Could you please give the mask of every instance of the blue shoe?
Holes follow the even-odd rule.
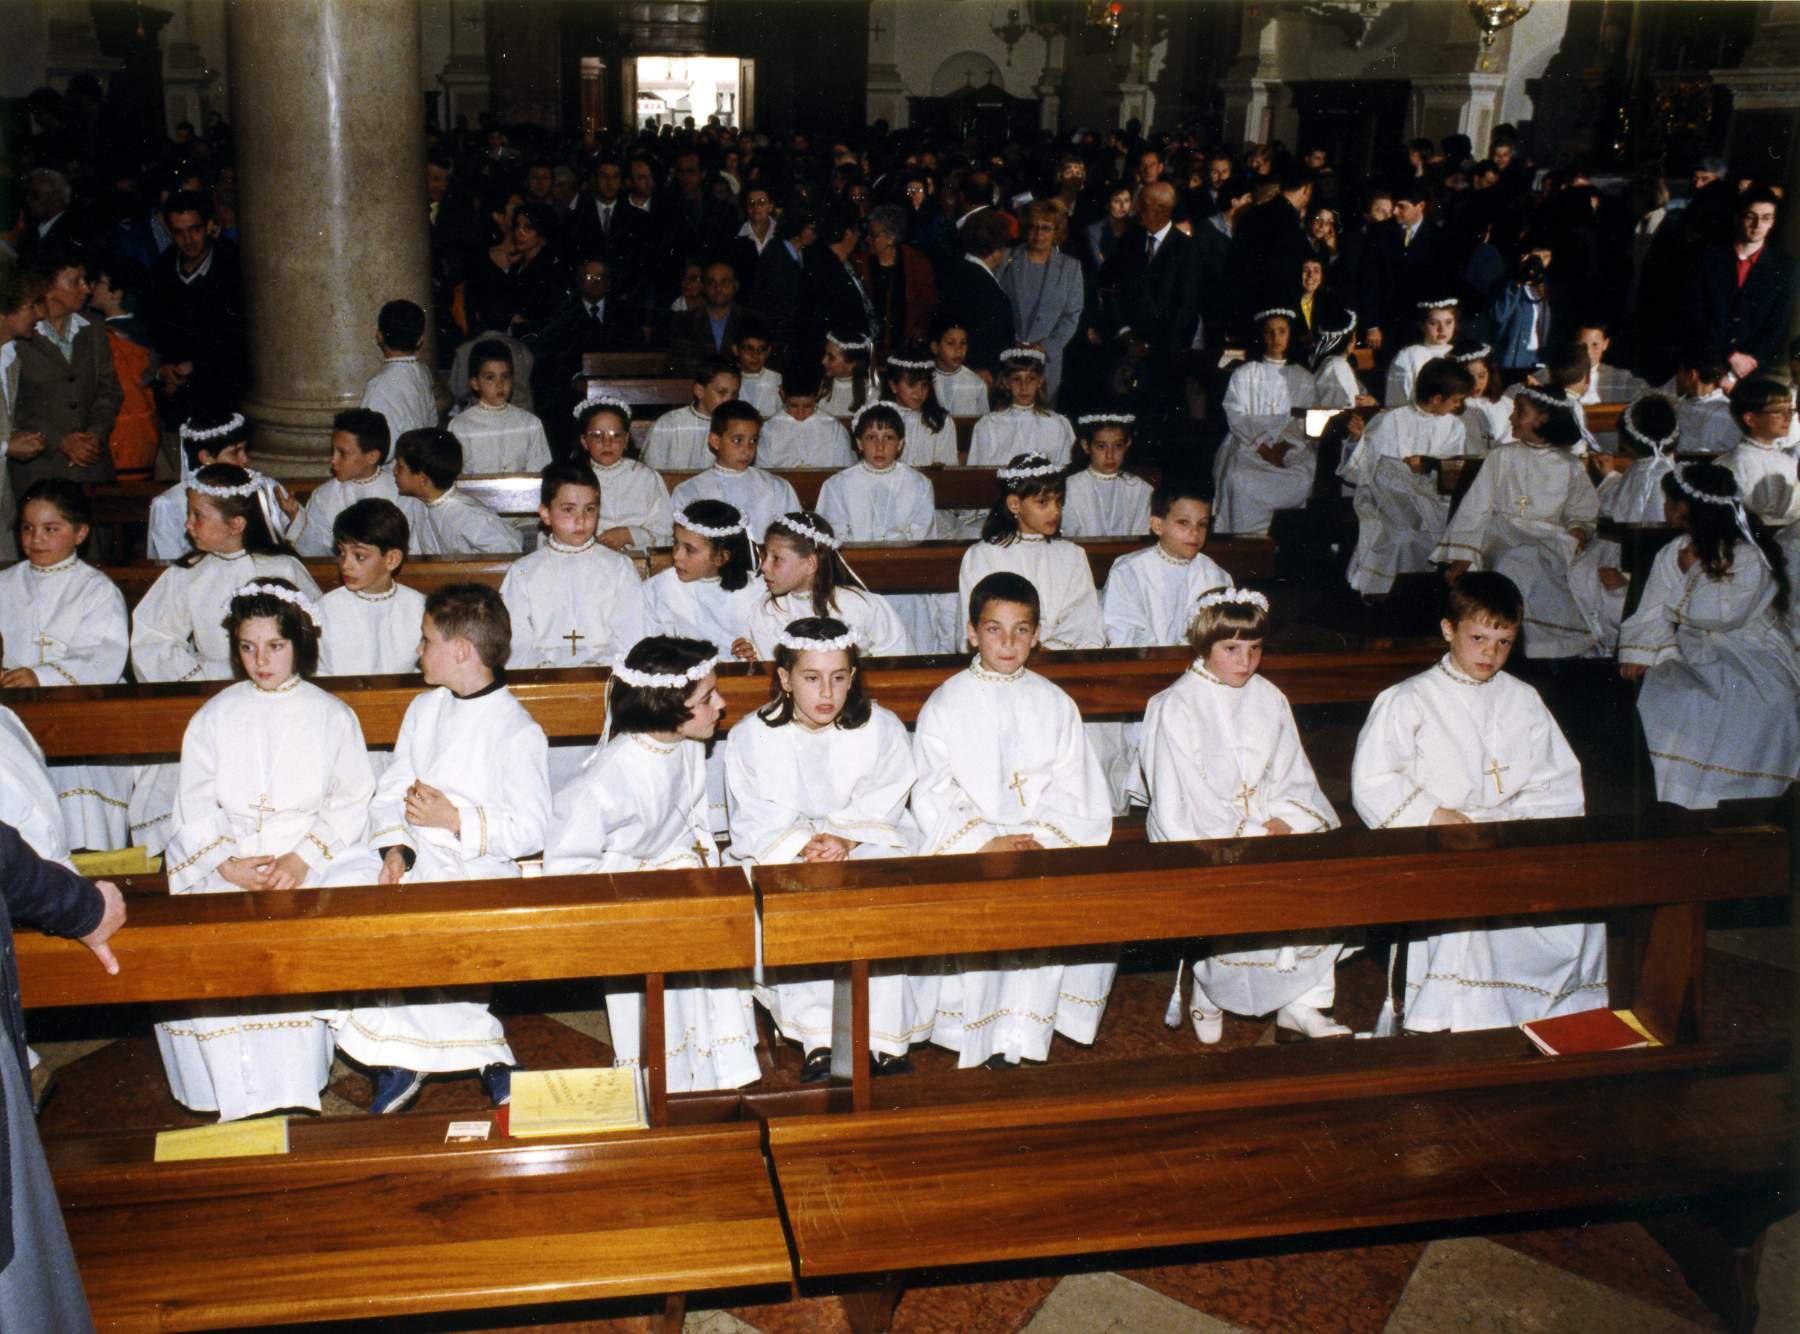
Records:
[[[480,1072],[480,1079],[484,1090],[495,1107],[507,1106],[510,1102],[511,1088],[511,1076],[514,1070],[523,1070],[522,1066],[512,1066],[496,1063],[483,1068]]]
[[[384,1067],[375,1071],[375,1087],[374,1098],[368,1112],[373,1115],[395,1114],[406,1110],[419,1096],[425,1077],[424,1073],[396,1067]]]

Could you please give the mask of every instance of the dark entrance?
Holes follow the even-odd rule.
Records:
[[[1298,115],[1298,150],[1324,147],[1342,174],[1366,176],[1391,166],[1385,157],[1403,143],[1411,88],[1408,80],[1350,80],[1289,83]]]

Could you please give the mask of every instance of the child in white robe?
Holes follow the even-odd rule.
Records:
[[[1497,360],[1490,345],[1470,339],[1458,339],[1447,354],[1450,359],[1466,367],[1472,376],[1472,390],[1465,400],[1461,415],[1466,437],[1463,453],[1468,456],[1483,457],[1494,448],[1513,439],[1511,426],[1512,400],[1504,391]]]
[[[290,548],[275,535],[280,529],[271,516],[280,514],[265,488],[244,469],[220,463],[200,469],[189,482],[187,531],[193,550],[159,576],[133,611],[130,658],[136,679],[143,683],[231,679],[233,650],[220,621],[231,593],[254,578],[286,578],[310,598],[318,598],[317,586]],[[130,815],[131,841],[153,855],[164,849],[177,788],[177,773],[174,765],[139,766],[134,775]]]
[[[756,654],[749,643],[749,619],[763,592],[742,517],[735,508],[721,501],[696,500],[676,516],[670,566],[644,582],[646,628],[649,634],[700,640],[716,644],[723,653],[753,660]]]
[[[778,517],[766,532],[762,553],[763,590],[751,613],[749,638],[754,660],[771,660],[779,635],[791,622],[813,616],[829,616],[846,623],[865,657],[905,656],[913,651],[908,634],[889,600],[862,587],[840,551],[842,542],[829,522],[816,512],[797,510]],[[735,656],[746,657],[737,645],[731,646]]]
[[[166,863],[171,894],[290,890],[332,884],[374,884],[381,867],[365,839],[374,782],[359,721],[349,706],[313,684],[319,645],[318,612],[312,598],[282,578],[247,582],[231,599],[223,630],[233,647],[232,666],[240,680],[202,704],[185,731]],[[280,999],[248,1006],[241,1000],[203,1006],[155,1026],[157,1046],[175,1099],[194,1111],[215,1111],[224,1122],[294,1106],[316,1111],[332,1065],[333,1043],[325,1021],[311,1013],[283,1010]]]
[[[1504,575],[1483,571],[1468,573],[1451,588],[1441,629],[1449,650],[1439,664],[1381,693],[1375,701],[1356,744],[1351,791],[1357,813],[1371,829],[1579,816],[1585,812],[1580,767],[1560,729],[1534,689],[1501,671],[1517,635],[1524,608],[1518,591]],[[1607,1004],[1605,926],[1537,917],[1515,925],[1439,931],[1411,944],[1406,969],[1404,1026],[1409,1031],[1459,1031],[1506,1026]]]
[[[239,412],[200,414],[183,422],[178,429],[182,478],[151,501],[148,512],[146,558],[155,561],[174,561],[190,550],[186,530],[187,506],[187,482],[198,469],[219,462],[245,469],[260,480],[260,475],[250,468],[248,453],[249,428],[246,419]]]
[[[498,592],[483,585],[458,584],[439,589],[427,599],[418,658],[427,690],[411,702],[369,811],[369,842],[381,852],[380,884],[517,878],[518,859],[543,850],[551,812],[545,733],[500,680],[511,645],[510,618]],[[374,1073],[373,1115],[401,1112],[415,1099],[427,1075],[476,1070],[495,1107],[509,1102],[513,1056],[501,1025],[482,1001],[394,994],[383,1000],[365,1000],[329,1014],[341,1051]]]
[[[410,301],[396,300],[385,303],[378,314],[377,341],[384,358],[382,368],[366,382],[360,406],[380,413],[385,419],[391,441],[410,430],[438,426],[436,383],[433,373],[418,360],[426,329],[426,315],[422,308]]]
[[[859,674],[860,656],[846,625],[829,617],[800,619],[784,629],[775,654],[776,698],[731,728],[727,765],[732,858],[745,865],[832,861],[906,855],[913,841],[906,803],[915,778],[910,740],[900,719],[865,696]],[[805,1056],[802,1080],[811,1083],[828,1078],[831,1065],[833,985],[828,969],[773,969],[756,990],[782,1036],[799,1044]],[[870,1042],[878,1073],[901,1072],[910,1045],[928,1038],[936,1019],[938,991],[935,971],[910,978],[903,967],[877,965],[870,978]]]
[[[1676,397],[1678,422],[1685,449],[1692,453],[1722,454],[1734,447],[1742,433],[1733,420],[1727,392],[1720,386],[1730,375],[1730,367],[1720,354],[1709,350],[1688,352],[1680,360],[1675,377],[1662,391]]]
[[[821,359],[821,410],[835,417],[847,419],[875,397],[875,383],[872,369],[873,341],[866,336],[853,336],[827,332]]]
[[[338,514],[359,500],[373,498],[387,500],[405,510],[410,509],[409,523],[418,516],[418,502],[400,496],[392,476],[384,468],[391,445],[385,421],[380,414],[368,409],[353,409],[338,413],[333,420],[329,466],[333,477],[315,488],[303,509],[293,516],[284,535],[303,557],[329,556],[333,549],[333,524]]]
[[[603,396],[586,399],[575,410],[578,438],[601,490],[601,508],[597,541],[613,550],[644,549],[669,543],[672,511],[667,484],[657,472],[626,454],[631,444],[631,410],[623,401]]]
[[[1353,503],[1359,522],[1358,540],[1346,573],[1350,586],[1367,597],[1389,594],[1399,573],[1429,570],[1429,555],[1441,537],[1449,514],[1449,498],[1440,494],[1429,460],[1460,455],[1465,447],[1465,433],[1458,413],[1473,381],[1466,368],[1444,357],[1426,363],[1418,378],[1416,403],[1378,413],[1340,466],[1340,475],[1355,487]]]
[[[765,467],[771,469],[842,468],[855,462],[849,434],[841,419],[820,410],[818,377],[811,367],[789,366],[782,380],[782,410],[765,423],[757,454]]]
[[[43,478],[32,484],[20,499],[20,543],[25,559],[0,573],[0,688],[13,689],[75,685],[113,685],[122,681],[129,643],[128,616],[121,592],[107,577],[82,560],[78,551],[89,535],[90,508],[83,487],[64,478]],[[132,767],[76,763],[52,765],[48,771],[67,844],[73,848],[103,850],[128,846]],[[42,856],[51,856],[36,841],[27,836]]]
[[[357,502],[337,515],[333,527],[340,586],[325,594],[318,602],[321,621],[320,674],[327,677],[415,673],[425,597],[414,589],[396,582],[395,576],[404,562],[409,531],[405,514],[385,500],[373,499]]]
[[[967,462],[970,467],[998,467],[1022,453],[1037,453],[1066,468],[1072,457],[1075,432],[1068,419],[1050,409],[1044,397],[1044,354],[1034,346],[1014,345],[1001,355],[1002,380],[1010,399],[1010,406],[987,413],[974,425]]]
[[[1570,589],[1571,564],[1592,540],[1598,518],[1598,498],[1583,463],[1570,452],[1580,439],[1574,417],[1560,396],[1525,387],[1515,397],[1511,424],[1515,440],[1492,451],[1474,478],[1430,559],[1446,566],[1445,577],[1452,584],[1469,569],[1490,569],[1508,576],[1524,596],[1525,652],[1533,658],[1577,657],[1598,651],[1604,627],[1588,621]]]
[[[707,441],[713,465],[678,484],[670,494],[672,508],[679,511],[696,500],[718,500],[730,504],[743,515],[752,532],[762,532],[777,515],[799,509],[799,500],[790,482],[777,474],[757,465],[762,422],[754,407],[741,400],[731,400],[714,411]]]
[[[1446,297],[1418,302],[1420,341],[1400,349],[1390,363],[1385,382],[1384,404],[1390,407],[1404,406],[1417,401],[1416,380],[1420,369],[1431,360],[1447,355],[1456,335],[1459,322],[1458,302]]]
[[[497,339],[478,343],[469,357],[471,391],[476,395],[469,407],[451,419],[448,430],[462,443],[466,470],[473,476],[540,471],[552,461],[547,436],[539,417],[511,403],[513,368],[511,351]]]
[[[1740,379],[1729,395],[1731,415],[1740,432],[1739,441],[1718,460],[1733,474],[1745,509],[1772,530],[1784,530],[1800,520],[1800,460],[1786,446],[1786,433],[1795,419],[1793,392],[1781,382],[1761,373]]]
[[[456,484],[464,468],[461,442],[449,431],[432,429],[410,432],[396,443],[394,477],[400,495],[421,505],[413,525],[414,548],[421,556],[518,555],[524,546],[521,533],[492,509],[459,491]]]
[[[1037,643],[1038,593],[1027,579],[1004,570],[986,577],[972,590],[967,633],[976,654],[969,667],[936,689],[919,712],[914,742],[917,777],[911,800],[923,855],[1104,845],[1111,837],[1111,811],[1104,774],[1086,738],[1078,710],[1066,693],[1025,665]],[[1111,950],[1086,955],[1029,953],[973,956],[946,961],[931,1041],[959,1053],[959,1068],[1047,1059],[1053,1031],[1085,1044],[1095,1038],[1116,968]]]
[[[936,398],[953,417],[980,417],[991,409],[989,387],[978,374],[965,364],[968,350],[968,331],[947,314],[939,313],[931,325],[929,346],[934,360],[933,385]]]
[[[645,465],[661,473],[701,470],[709,466],[711,459],[707,446],[713,412],[726,403],[738,399],[741,380],[735,359],[709,354],[697,363],[693,378],[693,400],[689,406],[664,412],[652,425],[643,456]]]
[[[1357,326],[1356,313],[1326,302],[1315,312],[1313,323],[1313,346],[1309,364],[1313,378],[1313,405],[1322,408],[1375,407],[1376,399],[1365,391],[1349,359]]]
[[[1040,605],[1039,634],[1045,647],[1053,649],[1101,648],[1105,642],[1100,603],[1087,555],[1080,546],[1059,537],[1066,486],[1062,466],[1040,455],[1020,454],[996,471],[1000,492],[984,526],[982,540],[966,550],[959,573],[959,602],[965,607],[976,585],[991,572],[1008,571],[1022,575],[1036,589]]]
[[[718,854],[707,817],[702,758],[706,742],[714,737],[725,707],[716,689],[716,646],[680,636],[643,639],[614,667],[608,690],[610,733],[593,751],[578,777],[559,792],[545,844],[545,874],[594,874],[717,866]],[[664,1047],[669,1092],[741,1087],[760,1078],[749,976],[707,973],[677,975],[666,978]],[[644,1035],[643,992],[635,979],[606,984],[605,994],[615,1065],[635,1069],[641,1065]]]
[[[1077,423],[1077,443],[1086,458],[1087,466],[1068,475],[1060,533],[1069,538],[1139,538],[1150,529],[1152,486],[1123,467],[1132,444],[1134,416],[1128,413],[1095,413],[1082,416]]]
[[[773,338],[766,322],[754,313],[741,321],[731,349],[738,362],[740,373],[740,398],[754,406],[766,421],[781,411],[783,376],[767,364],[774,351]]]
[[[1215,460],[1215,522],[1221,532],[1266,536],[1275,511],[1303,507],[1312,489],[1317,458],[1314,443],[1305,435],[1303,419],[1293,418],[1292,410],[1314,406],[1314,378],[1303,366],[1287,361],[1292,326],[1298,317],[1289,309],[1275,308],[1258,313],[1260,355],[1239,364],[1231,375],[1222,405],[1230,431]]]
[[[58,796],[40,745],[12,710],[0,705],[0,822],[11,827],[41,858],[74,870]],[[39,1065],[33,1052],[32,1070]]]
[[[1623,524],[1664,523],[1663,479],[1670,474],[1681,436],[1677,406],[1662,394],[1647,394],[1632,404],[1621,416],[1618,434],[1620,451],[1597,457],[1604,471],[1596,490],[1600,518]],[[1598,537],[1576,557],[1569,570],[1570,591],[1587,622],[1595,628],[1602,654],[1615,653],[1630,581],[1624,571],[1620,542]]]
[[[935,362],[925,347],[910,347],[886,359],[883,370],[883,398],[897,407],[905,429],[905,455],[910,465],[917,468],[957,466],[961,462],[955,424],[935,392],[933,371]]]
[[[1188,640],[1197,657],[1182,679],[1150,700],[1144,718],[1143,765],[1150,796],[1148,836],[1152,842],[1317,833],[1339,825],[1302,748],[1291,708],[1282,692],[1257,673],[1268,628],[1268,600],[1258,593],[1224,589],[1198,598]],[[1216,1044],[1223,1034],[1223,1011],[1250,1017],[1274,1014],[1278,1039],[1347,1036],[1350,1030],[1325,1017],[1335,1000],[1335,969],[1346,947],[1326,933],[1301,937],[1227,938],[1227,950],[1194,961],[1190,1016],[1201,1043]],[[1173,1028],[1179,1021],[1180,977],[1165,1021]]]
[[[1621,629],[1619,652],[1621,676],[1643,682],[1637,704],[1654,770],[1657,799],[1691,809],[1713,809],[1723,800],[1778,798],[1800,777],[1800,669],[1781,617],[1791,588],[1776,545],[1747,518],[1731,475],[1715,464],[1691,464],[1662,478],[1669,520],[1684,527],[1685,537],[1666,544],[1654,559],[1639,606]]]

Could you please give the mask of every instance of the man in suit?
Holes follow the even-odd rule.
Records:
[[[236,248],[218,236],[210,202],[204,195],[183,191],[171,194],[162,210],[173,241],[149,274],[138,312],[149,330],[161,362],[158,374],[164,422],[173,427],[200,411],[236,409],[248,384],[247,329],[244,285]]]
[[[553,447],[573,438],[572,409],[583,390],[573,385],[586,353],[643,349],[648,343],[637,313],[612,293],[610,271],[604,259],[592,254],[581,260],[576,276],[576,287],[541,325],[523,339],[533,358],[528,376],[532,409],[544,423]]]
[[[807,252],[804,313],[800,330],[812,344],[822,344],[827,333],[855,340],[876,337],[877,323],[874,308],[866,288],[848,262],[861,240],[860,222],[852,207],[842,206],[822,210],[819,216],[817,243]]]
[[[1305,229],[1305,213],[1311,199],[1315,177],[1311,169],[1296,161],[1283,165],[1279,178],[1280,191],[1265,203],[1250,208],[1236,225],[1231,250],[1231,266],[1238,279],[1234,286],[1239,295],[1235,317],[1246,337],[1255,312],[1289,304],[1298,297],[1301,262],[1316,257]]]
[[[453,191],[454,160],[442,150],[434,150],[428,158],[426,172],[433,301],[439,312],[439,347],[446,349],[453,346],[460,335],[445,336],[446,331],[453,330],[449,314],[456,285],[464,279],[469,254],[480,239],[475,215],[466,202]]]
[[[1105,328],[1128,363],[1134,364],[1137,413],[1146,435],[1167,454],[1187,427],[1185,376],[1201,310],[1200,255],[1193,238],[1173,226],[1177,192],[1167,181],[1145,185],[1138,198],[1136,224],[1125,233],[1101,284],[1111,292],[1111,315]]]
[[[83,211],[71,206],[71,188],[68,180],[62,173],[49,168],[38,168],[27,176],[25,188],[24,226],[19,244],[20,258],[26,262],[32,261],[39,252],[51,247],[59,249],[92,246],[94,238],[88,217]]]
[[[17,496],[40,478],[55,477],[90,484],[111,481],[115,473],[107,443],[124,398],[103,325],[81,315],[91,293],[83,262],[72,250],[48,249],[40,251],[31,269],[43,288],[44,315],[16,351],[17,382],[12,421],[23,432],[37,432],[40,446],[32,453],[15,438],[8,448],[10,480]]]
[[[569,260],[598,256],[606,263],[615,299],[624,304],[640,306],[645,277],[651,263],[653,221],[648,211],[630,206],[623,197],[623,168],[615,158],[603,158],[593,168],[589,192],[575,198],[563,227]]]
[[[1687,304],[1687,329],[1704,337],[1711,349],[1724,354],[1734,376],[1740,380],[1759,369],[1778,371],[1785,365],[1782,357],[1796,286],[1795,261],[1769,242],[1777,217],[1777,199],[1766,189],[1754,188],[1741,193],[1735,217],[1736,231],[1731,244],[1703,246],[1691,276]]]
[[[738,334],[739,324],[752,312],[736,302],[737,286],[736,271],[728,260],[716,259],[704,266],[702,283],[703,304],[700,308],[676,314],[671,324],[670,357],[672,371],[685,375],[690,375],[703,357],[730,355]]]
[[[684,265],[696,259],[703,262],[725,256],[742,220],[733,205],[716,197],[706,179],[697,152],[685,149],[677,154],[672,165],[668,186],[653,204],[651,218],[668,244],[658,288],[658,300],[665,305],[678,293]]]
[[[1444,268],[1445,245],[1441,228],[1427,217],[1427,189],[1416,181],[1395,190],[1391,225],[1377,226],[1370,239],[1363,272],[1359,277],[1362,314],[1381,335],[1379,344],[1371,337],[1371,344],[1391,354],[1417,338],[1418,303],[1453,295]]]
[[[965,219],[958,235],[965,250],[964,258],[948,270],[941,284],[940,315],[951,318],[968,333],[968,351],[965,364],[991,386],[1000,369],[1000,354],[1013,344],[1015,332],[1012,306],[997,277],[1011,256],[1011,233],[1004,218],[992,209],[984,209]]]
[[[776,241],[764,247],[757,263],[757,274],[750,308],[767,322],[777,348],[785,353],[794,343],[804,287],[805,254],[816,243],[817,231],[812,213],[800,205],[791,205],[778,219]]]
[[[18,370],[16,358],[20,340],[29,340],[37,321],[43,317],[42,284],[15,266],[0,271],[0,460],[19,447],[33,457],[44,448],[41,432],[14,430],[14,408],[17,401]],[[17,521],[16,500],[8,475],[9,469],[0,464],[0,560],[12,561],[21,558],[16,539]]]

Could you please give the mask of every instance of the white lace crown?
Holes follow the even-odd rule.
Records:
[[[828,533],[806,521],[788,514],[777,515],[773,522],[773,526],[779,526],[822,547],[835,550],[841,546],[841,540],[833,534]]]
[[[847,351],[867,351],[872,352],[874,345],[872,340],[866,336],[860,338],[848,339],[827,333],[827,341],[831,344]]]
[[[910,359],[890,355],[886,360],[885,364],[887,368],[915,371],[927,371],[935,369],[935,362],[928,359]]]
[[[1131,426],[1136,420],[1134,414],[1126,413],[1092,413],[1079,416],[1076,421],[1077,426],[1086,426],[1112,424]]]
[[[264,489],[265,483],[257,478],[256,474],[251,474],[250,480],[241,484],[226,486],[203,482],[195,478],[190,478],[186,484],[187,489],[205,495],[217,498],[233,498],[253,496]]]
[[[822,652],[847,651],[858,646],[854,633],[847,631],[840,635],[828,637],[811,637],[799,635],[794,632],[795,622],[784,628],[777,638],[777,645],[795,652]]]
[[[1490,345],[1482,344],[1461,354],[1451,354],[1450,359],[1460,364],[1468,364],[1485,359],[1493,354]]]
[[[1028,360],[1040,364],[1045,364],[1047,359],[1044,352],[1034,347],[1022,346],[1016,346],[1008,348],[1000,354],[1000,361]]]
[[[266,596],[296,606],[316,629],[321,627],[321,615],[317,604],[304,594],[295,590],[263,580],[253,580],[235,589],[227,598],[225,604],[228,615],[236,599],[255,596]]]
[[[1041,455],[1033,453],[1025,456],[1023,462],[997,468],[995,475],[997,480],[1003,483],[1028,480],[1035,478],[1058,475],[1064,471],[1063,466],[1053,462]]]
[[[1260,592],[1233,588],[1222,588],[1209,591],[1195,600],[1190,609],[1192,615],[1212,607],[1226,605],[1247,605],[1267,614],[1271,608],[1267,597]]]
[[[678,688],[697,683],[717,668],[720,659],[715,656],[703,660],[682,673],[658,673],[639,670],[628,666],[622,657],[610,668],[612,679],[635,688],[648,689]]]
[[[606,395],[597,395],[588,398],[575,406],[572,413],[573,418],[578,420],[591,409],[605,408],[618,412],[629,423],[632,414],[630,407],[620,399]]]
[[[1296,312],[1286,307],[1273,307],[1257,312],[1253,317],[1253,321],[1258,323],[1273,316],[1283,316],[1291,321],[1298,318]]]
[[[1668,435],[1659,439],[1651,438],[1634,425],[1631,412],[1627,411],[1620,419],[1620,429],[1629,437],[1651,451],[1655,456],[1662,457],[1666,451],[1675,445],[1679,439],[1680,431],[1678,426]]]
[[[710,526],[692,519],[689,512],[685,507],[679,518],[679,525],[700,536],[714,540],[725,539],[742,533],[746,530],[742,521],[731,525]]]
[[[188,422],[183,422],[178,429],[179,439],[184,442],[201,442],[230,436],[244,429],[246,423],[242,413],[234,413],[230,419],[217,426],[204,429],[193,428]]]
[[[1517,396],[1523,396],[1549,409],[1563,411],[1571,410],[1570,401],[1566,393],[1559,391],[1552,392],[1529,384],[1521,384],[1516,391]]]
[[[1459,305],[1458,299],[1453,297],[1446,297],[1436,299],[1420,301],[1416,303],[1418,310],[1430,310],[1454,308]]]
[[[852,415],[850,419],[850,430],[853,437],[858,431],[863,420],[870,412],[877,408],[886,408],[893,411],[898,412],[899,404],[889,400],[878,400],[866,404]]]

